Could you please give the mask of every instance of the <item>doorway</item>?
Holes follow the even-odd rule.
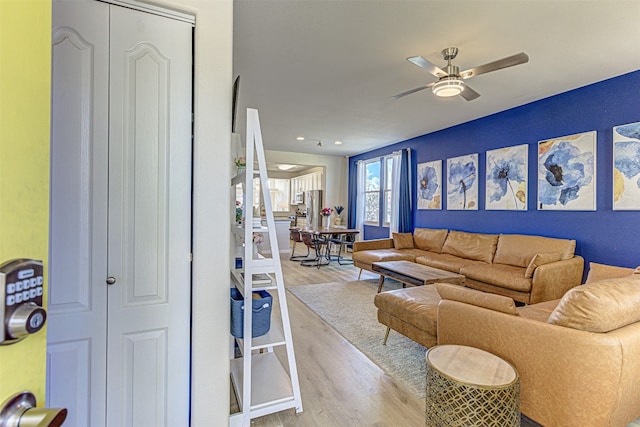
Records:
[[[98,1],[53,0],[51,193],[48,350],[47,355],[47,400],[49,405],[69,408],[67,426],[159,426],[188,425],[189,415],[191,191],[192,24]]]

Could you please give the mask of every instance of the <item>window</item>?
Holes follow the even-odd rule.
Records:
[[[365,222],[377,225],[379,224],[380,199],[380,160],[373,160],[375,161],[366,162],[365,166],[366,170],[365,193]]]
[[[388,226],[390,221],[391,207],[391,186],[392,166],[393,162],[391,156],[386,156],[381,158],[373,159],[365,162],[366,175],[365,184],[365,221],[368,225],[383,226]]]
[[[267,181],[273,212],[290,212],[290,180],[288,179],[268,178]],[[260,188],[260,180],[256,177],[254,180],[254,206],[259,206],[262,196]]]

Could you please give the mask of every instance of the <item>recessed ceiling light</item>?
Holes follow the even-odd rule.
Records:
[[[282,164],[278,166],[278,168],[279,170],[286,171],[291,169],[295,167],[295,165],[283,164]]]
[[[298,141],[303,141],[305,138],[301,136],[300,136],[296,138]]]
[[[335,141],[334,144],[337,145],[341,145],[342,143],[342,141]]]

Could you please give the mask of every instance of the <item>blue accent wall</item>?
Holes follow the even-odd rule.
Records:
[[[356,168],[356,161],[385,155],[402,148],[412,148],[412,191],[414,227],[440,228],[487,233],[516,233],[575,239],[577,243],[576,253],[585,258],[585,271],[590,261],[629,267],[640,266],[640,211],[612,211],[613,186],[612,127],[640,121],[640,70],[498,113],[479,119],[349,158],[349,168]],[[596,166],[596,211],[538,211],[536,207],[537,199],[537,141],[590,131],[597,131]],[[446,211],[446,183],[442,193],[443,210],[416,210],[416,164],[443,159],[443,181],[446,174],[446,159],[473,153],[479,153],[478,185],[479,195],[479,211]],[[485,211],[485,151],[528,143],[528,211]],[[388,228],[365,226],[364,239],[388,238]]]

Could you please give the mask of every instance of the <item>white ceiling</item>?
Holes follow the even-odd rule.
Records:
[[[236,130],[244,136],[246,107],[258,108],[265,148],[271,150],[333,155],[352,155],[435,131],[626,73],[640,69],[640,1],[533,0],[471,1],[277,0],[234,0],[234,75],[241,75]],[[470,103],[459,97],[438,99],[428,89],[394,101],[391,96],[436,80],[434,76],[405,60],[410,56],[420,55],[442,68],[444,64],[439,51],[448,46],[458,47],[460,51],[454,62],[462,70],[524,51],[531,60],[526,64],[474,77],[465,81],[482,96]],[[312,138],[317,141],[296,141],[297,136]],[[337,140],[344,142],[339,146],[332,144]]]

